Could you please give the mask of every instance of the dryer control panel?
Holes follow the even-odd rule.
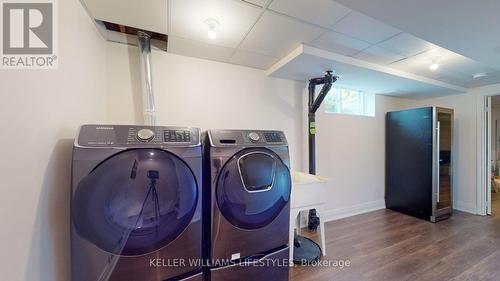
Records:
[[[193,146],[200,145],[200,130],[196,128],[182,127],[141,126],[113,125],[85,125],[81,127],[77,140],[77,144],[81,146],[99,147],[120,146],[126,147],[129,146],[135,146],[143,144],[149,146]]]
[[[210,130],[209,132],[210,138],[212,145],[217,146],[263,146],[278,145],[280,146],[287,145],[286,135],[281,131],[253,130]]]

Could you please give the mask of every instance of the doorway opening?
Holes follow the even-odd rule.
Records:
[[[487,101],[487,120],[487,159],[489,162],[491,177],[488,185],[488,214],[500,217],[500,95],[489,97]]]

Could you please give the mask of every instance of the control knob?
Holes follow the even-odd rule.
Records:
[[[145,142],[151,141],[155,136],[155,134],[152,130],[148,129],[142,129],[137,132],[137,136],[138,140]]]
[[[250,132],[248,136],[251,141],[253,142],[257,142],[261,139],[260,138],[259,134],[255,132]]]

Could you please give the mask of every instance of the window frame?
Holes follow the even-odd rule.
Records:
[[[372,117],[376,116],[375,108],[376,110],[376,105],[375,94],[367,92],[350,88],[340,87],[332,87],[325,99],[325,103],[324,112],[331,114],[337,114],[357,116]],[[351,94],[355,93],[357,96],[357,101],[353,102],[357,104],[355,110],[347,110],[343,109],[346,108],[344,102],[348,99],[342,96],[346,93]],[[371,101],[367,100],[371,98]]]

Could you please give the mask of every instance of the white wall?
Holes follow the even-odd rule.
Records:
[[[431,99],[421,100],[416,103],[417,106],[439,106],[454,109],[455,124],[454,129],[454,148],[455,152],[454,157],[454,193],[453,198],[454,208],[460,210],[472,213],[476,213],[477,194],[476,181],[477,180],[476,161],[477,148],[476,145],[477,136],[476,105],[476,95],[470,93]]]
[[[338,218],[385,207],[384,197],[385,183],[385,112],[394,111],[405,107],[409,107],[415,102],[412,100],[376,95],[376,117],[369,117],[324,113],[323,106],[319,109],[316,117],[317,135],[317,174],[329,178],[330,191],[327,209],[325,215],[328,220]]]
[[[2,224],[0,230],[0,274],[2,280],[24,280],[65,281],[70,280],[69,224],[70,172],[72,141],[78,126],[83,123],[105,121],[105,43],[81,5],[77,0],[58,1],[59,9],[59,69],[54,71],[42,70],[34,71],[0,70],[1,99],[0,108],[1,145],[0,152],[2,159],[0,163],[1,186],[0,191],[0,220]]]
[[[285,131],[291,151],[292,168],[300,170],[302,161],[301,156],[302,138],[301,133],[302,95],[303,83],[266,77],[265,72],[260,70],[171,54],[159,51],[153,51],[152,56],[154,86],[159,125],[174,125],[199,127],[203,129],[216,128],[235,128],[276,129]],[[140,77],[137,48],[108,42],[107,47],[109,121],[113,123],[142,123]]]

